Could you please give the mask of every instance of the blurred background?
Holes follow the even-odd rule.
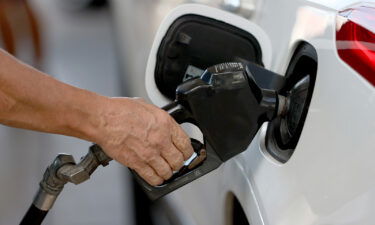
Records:
[[[124,91],[120,88],[119,74],[114,43],[114,35],[110,9],[105,0],[0,0],[0,46],[20,59],[64,82],[108,96],[121,96]],[[46,167],[59,152],[72,153],[77,160],[87,152],[90,143],[73,138],[39,133],[0,126],[0,224],[18,224],[29,206],[38,187],[39,182]],[[112,163],[105,169],[98,169],[91,179],[77,187],[71,184],[67,185],[60,196],[54,207],[49,213],[44,224],[56,225],[71,224],[79,225],[87,224],[96,225],[108,224],[117,225],[122,224],[133,225],[133,210],[132,185],[129,178],[127,169],[117,163]]]

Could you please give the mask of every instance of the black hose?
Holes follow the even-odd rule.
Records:
[[[21,225],[41,225],[44,219],[48,212],[49,211],[45,211],[41,210],[38,208],[33,204],[32,204],[23,218],[20,224]]]

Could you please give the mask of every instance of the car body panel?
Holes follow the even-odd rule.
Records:
[[[168,100],[162,96],[154,84],[153,71],[157,46],[170,23],[182,12],[204,14],[242,28],[253,34],[259,41],[263,52],[265,68],[284,75],[296,47],[303,41],[310,43],[316,49],[318,57],[318,70],[314,93],[303,131],[294,154],[286,164],[278,163],[264,152],[264,136],[261,129],[247,150],[227,162],[215,171],[180,189],[166,197],[166,201],[179,206],[185,212],[178,214],[190,219],[181,219],[181,225],[186,221],[193,221],[197,224],[231,224],[228,218],[228,194],[236,196],[244,209],[250,224],[308,225],[313,224],[373,224],[373,216],[375,205],[375,180],[370,178],[375,174],[374,157],[375,123],[373,118],[375,114],[375,88],[365,80],[338,57],[335,39],[337,11],[359,2],[350,0],[340,1],[300,0],[286,1],[264,0],[259,2],[253,14],[247,18],[242,15],[235,15],[210,6],[184,4],[176,8],[182,2],[162,1],[155,1],[163,10],[157,11],[161,13],[153,22],[161,24],[158,34],[155,29],[156,24],[148,27],[139,23],[143,27],[133,29],[151,29],[147,33],[147,41],[140,39],[138,43],[143,45],[142,56],[132,67],[146,63],[145,56],[150,52],[147,69],[137,68],[134,74],[130,68],[125,76],[133,87],[130,91],[132,95],[145,96],[146,90],[151,101],[161,107]],[[133,61],[128,61],[124,64],[129,65]],[[154,40],[154,46],[151,45],[150,40]],[[131,57],[132,50],[126,56]]]

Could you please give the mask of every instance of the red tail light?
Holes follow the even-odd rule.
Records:
[[[348,64],[374,86],[375,86],[375,5],[367,5],[365,6],[361,6],[350,8],[339,13],[338,23],[336,37],[338,53],[342,60]]]

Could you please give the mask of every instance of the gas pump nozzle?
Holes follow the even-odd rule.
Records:
[[[279,97],[275,90],[263,89],[259,87],[253,76],[254,72],[260,73],[265,76],[271,72],[258,66],[251,64],[245,66],[241,63],[225,63],[209,67],[201,77],[191,79],[179,85],[176,91],[176,100],[163,108],[180,124],[186,122],[194,124],[202,131],[205,143],[201,145],[197,140],[192,140],[192,144],[197,155],[198,162],[193,167],[188,165],[163,184],[159,186],[152,186],[147,183],[135,173],[136,179],[152,201],[166,194],[171,192],[184,185],[193,181],[217,168],[224,162],[236,155],[244,151],[250,144],[260,127],[263,123],[272,119],[283,111],[283,97]]]

